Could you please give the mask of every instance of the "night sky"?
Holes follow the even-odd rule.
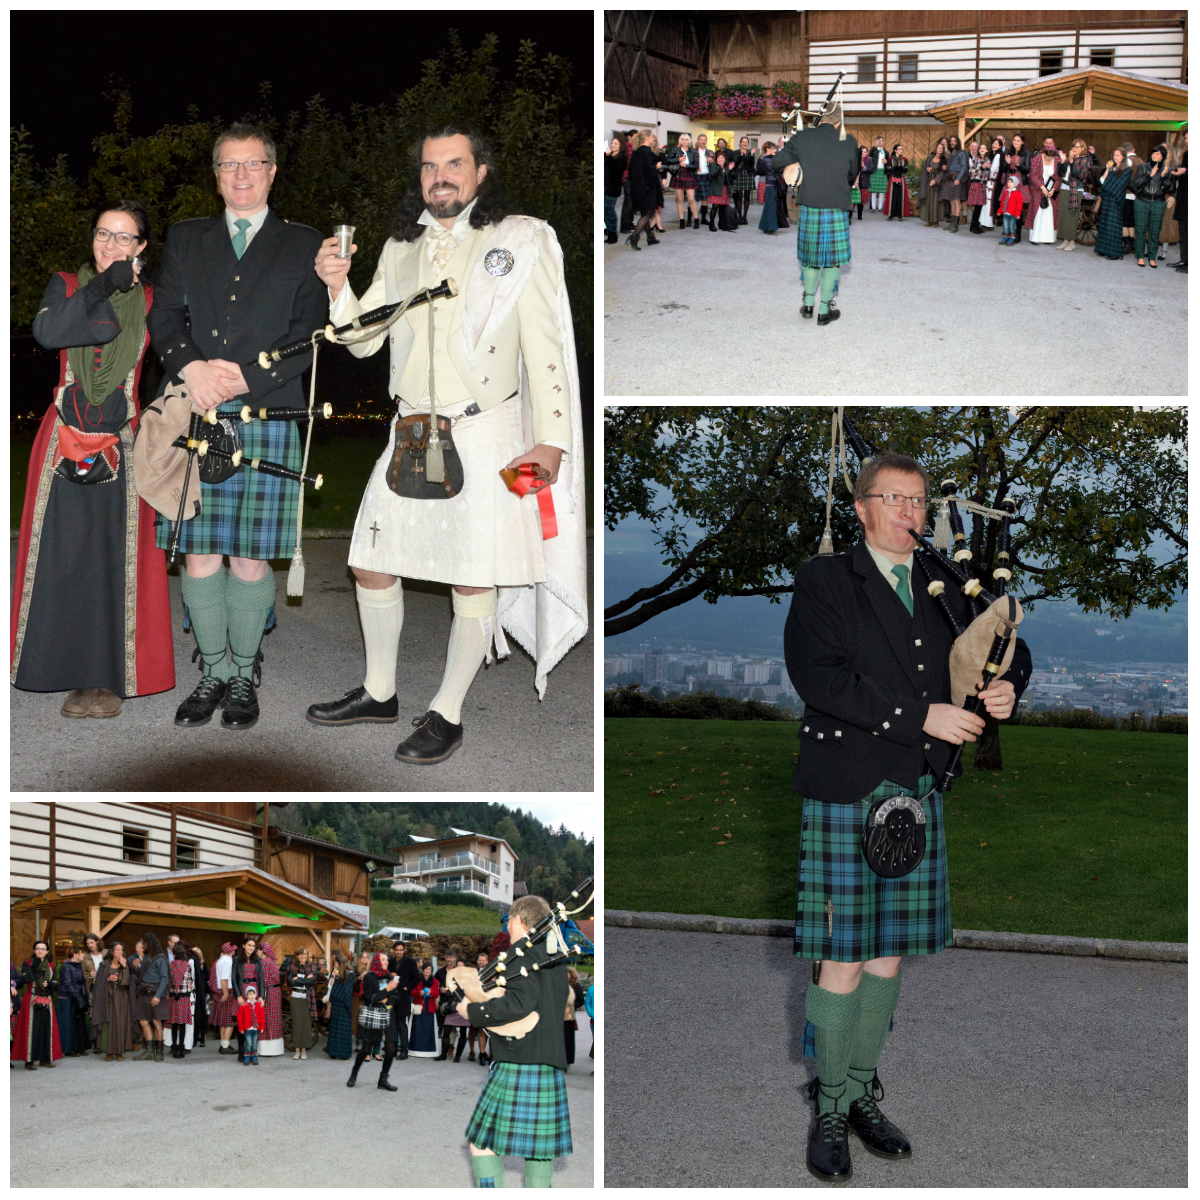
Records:
[[[102,97],[114,72],[133,94],[133,136],[146,136],[165,124],[185,122],[189,103],[198,105],[203,121],[217,115],[231,122],[260,107],[260,82],[272,83],[271,106],[280,122],[319,92],[333,111],[348,114],[351,103],[378,104],[418,83],[423,63],[446,47],[446,30],[456,28],[468,52],[489,32],[500,36],[496,64],[504,78],[522,39],[534,40],[539,57],[550,51],[572,61],[573,117],[577,130],[586,134],[592,126],[593,11],[590,7],[574,11],[540,12],[454,11],[447,15],[393,11],[341,13],[213,10],[178,13],[113,9],[11,12],[11,124],[31,131],[36,159],[48,166],[59,152],[66,152],[72,173],[83,183],[92,160],[91,139],[112,128],[112,106]]]

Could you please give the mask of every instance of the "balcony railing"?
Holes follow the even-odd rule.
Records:
[[[474,880],[454,879],[456,880],[444,880],[437,883],[431,890],[437,892],[448,892],[471,891],[477,892],[486,896],[490,890],[487,885]]]
[[[394,876],[420,874],[453,869],[460,869],[465,866],[474,866],[496,876],[500,875],[499,864],[471,852],[461,852],[449,857],[422,856],[417,864],[403,863],[394,868]]]

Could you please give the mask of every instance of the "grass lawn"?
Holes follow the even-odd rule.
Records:
[[[944,799],[953,921],[955,928],[1186,942],[1186,736],[1009,726],[1001,732],[1005,771],[975,772],[969,747],[965,774]],[[793,724],[663,719],[608,719],[605,723],[605,900],[606,908],[790,919],[794,913],[801,801],[790,787],[796,732]]]
[[[431,935],[494,934],[500,931],[500,914],[492,909],[458,905],[436,905],[429,901],[422,903],[400,903],[372,898],[370,905],[370,930],[376,931],[384,926],[404,926],[423,930]]]

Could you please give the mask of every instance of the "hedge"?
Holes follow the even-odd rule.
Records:
[[[721,697],[710,691],[687,694],[661,701],[644,693],[640,684],[630,684],[605,692],[605,717],[658,717],[677,718],[770,721],[790,721],[796,719],[780,708],[758,701]]]
[[[1006,723],[1039,727],[1076,728],[1145,732],[1187,734],[1187,714],[1164,714],[1161,710],[1148,718],[1138,709],[1121,718],[1100,715],[1088,709],[1067,710],[1048,710],[1037,712],[1018,712]]]

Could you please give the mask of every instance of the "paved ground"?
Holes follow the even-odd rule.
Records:
[[[955,949],[905,960],[900,1004],[879,1071],[887,1095],[881,1107],[915,1145],[912,1159],[894,1164],[873,1157],[851,1138],[855,1185],[873,1187],[1187,1187],[1187,965]],[[821,1187],[804,1165],[812,1107],[800,1090],[812,1074],[812,1063],[801,1057],[809,963],[794,959],[787,939],[605,928],[609,988],[653,980],[654,1005],[614,1005],[607,1011],[606,1187]]]
[[[427,768],[399,764],[393,753],[439,688],[452,614],[448,587],[407,581],[397,684],[400,697],[400,723],[331,729],[314,726],[303,716],[310,703],[335,699],[363,682],[364,662],[353,577],[346,563],[348,539],[305,539],[306,589],[301,604],[286,601],[286,564],[276,564],[278,626],[265,639],[260,723],[247,733],[231,733],[219,728],[219,717],[202,729],[186,730],[173,726],[174,711],[200,678],[191,660],[195,638],[182,632],[178,573],[170,576],[177,687],[171,692],[126,701],[120,716],[111,720],[67,720],[58,715],[66,693],[31,693],[10,688],[11,784],[12,790],[189,790],[592,791],[594,783],[593,635],[591,631],[551,673],[544,703],[537,700],[532,660],[509,638],[513,656],[479,673],[463,707],[464,743],[448,762]],[[15,562],[17,542],[12,539],[9,567]]]
[[[304,1063],[286,1054],[247,1068],[217,1053],[218,1041],[213,1038],[182,1061],[105,1063],[101,1056],[61,1060],[54,1070],[24,1071],[19,1063],[10,1073],[10,1186],[30,1187],[30,1164],[36,1164],[37,1186],[80,1188],[78,1155],[63,1152],[63,1138],[88,1149],[89,1162],[110,1164],[106,1178],[90,1177],[86,1186],[125,1187],[471,1187],[473,1182],[464,1132],[485,1078],[485,1070],[463,1058],[459,1064],[412,1058],[394,1064],[389,1079],[401,1089],[393,1094],[376,1088],[380,1064],[365,1063],[354,1091],[345,1088],[351,1065],[312,1050]],[[594,1187],[594,1079],[587,1053],[591,1038],[583,1027],[577,1035],[578,1064],[566,1074],[574,1153],[556,1160],[553,1187]],[[506,1158],[506,1187],[523,1187],[523,1160]],[[131,1149],[148,1136],[159,1150],[148,1157]]]
[[[851,224],[852,263],[843,269],[838,302],[843,317],[826,328],[798,318],[802,294],[794,227],[769,237],[756,229],[762,207],[752,204],[748,223],[733,234],[679,228],[672,198],[664,211],[660,244],[635,253],[622,241],[605,248],[604,395],[617,397],[768,396],[1003,396],[1057,393],[1078,396],[1128,396],[1144,387],[1147,346],[1156,346],[1154,393],[1185,397],[1187,390],[1187,278],[1171,269],[1139,269],[1131,256],[1113,264],[1082,248],[1068,254],[1047,246],[998,246],[1000,235],[926,229],[917,217],[898,223],[867,211]],[[1178,248],[1170,247],[1167,259],[1178,262]],[[1033,377],[1045,377],[1045,388],[1030,384]]]

